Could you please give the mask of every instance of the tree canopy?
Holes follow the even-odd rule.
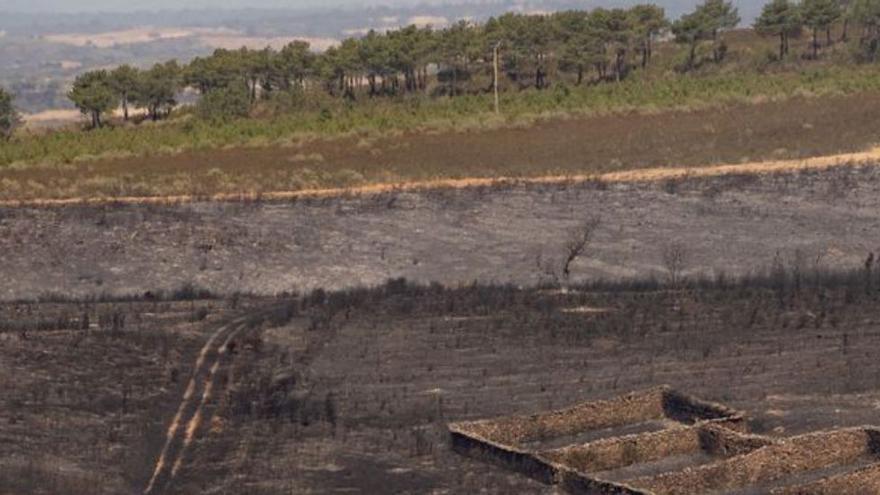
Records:
[[[801,7],[801,14],[804,25],[808,27],[812,30],[812,57],[817,58],[819,49],[818,34],[820,30],[826,31],[826,37],[828,46],[832,44],[830,31],[832,25],[842,16],[841,7],[837,0],[803,0]]]
[[[110,85],[121,103],[125,120],[129,121],[129,105],[135,103],[139,80],[141,76],[139,70],[128,65],[123,65],[113,70],[110,74]]]
[[[848,18],[862,26],[862,34],[858,42],[859,46],[870,61],[875,61],[880,44],[880,0],[853,0],[850,6],[849,14]]]
[[[146,109],[149,117],[153,120],[157,120],[162,116],[168,116],[176,104],[177,93],[182,89],[181,77],[182,71],[176,61],[171,61],[163,64],[157,64],[147,71],[143,71],[137,83],[134,99],[139,106]]]
[[[97,70],[84,73],[77,77],[68,96],[81,112],[90,117],[92,128],[98,128],[102,126],[102,116],[116,108],[118,102],[109,73],[105,70]]]
[[[754,26],[757,32],[765,35],[778,36],[780,41],[779,48],[779,58],[781,59],[788,53],[790,36],[799,32],[802,27],[801,13],[797,5],[788,0],[772,0],[763,7],[761,15],[756,20]]]
[[[305,41],[295,41],[280,49],[218,49],[183,66],[172,61],[141,70],[124,65],[109,73],[100,70],[80,76],[69,96],[82,111],[92,117],[92,127],[100,127],[103,114],[121,104],[126,120],[130,104],[142,108],[154,120],[169,116],[182,90],[190,88],[209,101],[199,114],[227,111],[232,117],[258,113],[252,110],[263,101],[300,101],[306,92],[322,92],[332,97],[349,99],[397,97],[418,94],[455,96],[493,91],[496,84],[494,58],[498,53],[500,73],[498,84],[503,90],[545,89],[559,83],[590,84],[617,82],[650,68],[655,41],[669,32],[683,48],[685,59],[676,69],[687,72],[708,63],[721,64],[727,52],[724,33],[740,24],[739,12],[730,0],[703,0],[689,13],[670,23],[661,7],[647,3],[626,8],[574,10],[538,15],[507,13],[479,23],[460,21],[441,29],[411,26],[387,31],[369,31],[362,36],[349,38],[319,54]],[[824,29],[830,47],[832,24],[844,19],[844,37],[847,22],[859,23],[863,33],[858,45],[873,59],[880,48],[880,0],[801,0],[771,0],[753,25],[760,34],[779,37],[779,59],[786,57],[790,41],[805,25],[813,31],[813,58],[818,58],[818,33]],[[250,109],[243,111],[240,98],[244,87]],[[842,2],[848,5],[844,16]]]
[[[312,81],[332,95],[355,99],[362,93],[372,97],[391,96],[428,91],[429,75],[433,69],[437,83],[433,91],[451,96],[488,89],[492,83],[476,88],[473,81],[492,77],[494,50],[499,48],[501,67],[508,84],[514,87],[544,89],[567,73],[576,74],[576,84],[584,83],[590,71],[594,71],[594,81],[621,80],[635,67],[646,68],[650,63],[653,41],[670,25],[662,8],[652,4],[641,4],[628,9],[600,9],[562,12],[550,15],[503,14],[480,25],[462,20],[443,29],[411,26],[386,32],[370,31],[361,37],[347,39],[318,55],[305,41],[295,41],[279,50],[217,49],[210,55],[196,58],[182,68],[172,61],[144,70],[123,66],[110,72],[96,71],[82,75],[70,96],[81,110],[92,117],[92,127],[99,127],[106,112],[117,107],[108,101],[108,90],[122,107],[124,117],[128,120],[130,104],[145,109],[150,118],[158,119],[168,115],[176,103],[177,93],[188,86],[203,96],[213,93],[214,107],[220,94],[217,90],[233,88],[227,95],[237,93],[241,84],[246,85],[251,106],[273,93],[305,90]]]
[[[14,105],[12,94],[4,89],[0,87],[0,137],[4,140],[9,140],[15,131],[22,123],[21,117]]]

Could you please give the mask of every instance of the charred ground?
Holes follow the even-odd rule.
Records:
[[[408,493],[545,493],[547,487],[450,452],[446,427],[449,422],[544,410],[664,384],[752,413],[752,430],[778,436],[877,422],[879,365],[875,359],[880,341],[880,273],[868,254],[880,247],[876,216],[880,169],[870,165],[771,175],[737,175],[636,183],[587,183],[429,191],[289,202],[205,203],[163,206],[119,205],[0,210],[0,272],[5,303],[0,308],[0,361],[3,396],[0,405],[0,491],[43,493],[133,493],[145,487],[202,344],[223,324],[282,303],[291,309],[283,320],[255,320],[224,359],[213,395],[176,479],[162,488],[173,493],[327,493],[343,490]],[[602,218],[583,254],[573,261],[571,281],[556,280],[567,241],[588,219]],[[680,277],[671,277],[669,260],[681,249]]]
[[[343,490],[395,493],[517,492],[546,493],[547,487],[450,451],[446,423],[514,413],[530,413],[667,383],[750,412],[751,429],[774,437],[873,422],[880,399],[874,388],[880,369],[875,356],[880,343],[877,272],[802,273],[785,268],[774,276],[669,291],[648,283],[552,290],[478,285],[453,289],[394,281],[375,289],[319,292],[288,300],[290,320],[264,322],[239,340],[219,382],[222,387],[175,482],[167,490],[173,493],[327,493]],[[174,408],[188,368],[209,330],[231,316],[278,304],[275,300],[241,299],[234,306],[228,301],[9,304],[3,307],[2,356],[7,380],[2,422],[4,458],[2,489],[38,493],[128,493],[142,488]],[[126,323],[119,329],[103,314],[124,314]],[[84,331],[80,319],[86,314],[97,321]],[[52,369],[39,355],[52,355]]]
[[[868,165],[767,175],[745,174],[648,182],[607,183],[596,181],[551,185],[480,187],[299,200],[294,202],[207,202],[176,205],[119,205],[0,209],[0,278],[9,281],[0,287],[0,299],[29,299],[53,293],[67,297],[86,297],[98,294],[123,295],[172,290],[188,284],[222,295],[249,293],[265,295],[378,284],[395,277],[454,285],[471,281],[526,284],[547,282],[547,266],[558,272],[567,239],[589,219],[601,219],[588,248],[569,268],[573,281],[668,275],[664,254],[675,246],[686,247],[680,269],[685,275],[732,276],[768,269],[776,256],[786,260],[799,256],[805,264],[828,268],[856,266],[880,246],[877,211],[880,194],[880,167]]]

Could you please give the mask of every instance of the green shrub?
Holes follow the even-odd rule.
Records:
[[[248,117],[250,110],[250,96],[247,89],[244,85],[230,85],[232,86],[216,89],[208,92],[201,97],[196,107],[197,116],[205,120],[219,122]]]

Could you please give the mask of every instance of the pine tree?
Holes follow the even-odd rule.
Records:
[[[116,108],[118,104],[118,100],[112,85],[109,73],[105,70],[97,70],[84,73],[77,77],[68,95],[69,99],[73,102],[82,113],[89,116],[92,128],[100,128],[103,124],[102,116]]]
[[[764,35],[773,36],[778,36],[780,41],[779,50],[779,59],[783,59],[788,52],[789,46],[789,37],[794,34],[800,31],[802,27],[802,23],[799,10],[797,5],[788,0],[773,0],[764,6],[761,14],[754,23],[754,27],[757,32]]]

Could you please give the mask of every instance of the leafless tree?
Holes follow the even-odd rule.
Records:
[[[571,264],[585,253],[595,231],[601,223],[600,217],[591,217],[568,232],[559,255],[555,256],[547,256],[542,252],[538,252],[535,258],[536,267],[542,283],[550,283],[557,286],[569,282],[571,275]]]
[[[573,230],[570,233],[564,247],[564,257],[562,265],[562,275],[564,280],[568,282],[570,278],[570,269],[573,262],[584,253],[594,233],[601,223],[600,217],[591,217]]]
[[[674,242],[664,247],[662,255],[662,260],[668,274],[669,282],[672,287],[676,287],[680,284],[687,259],[687,252],[685,246],[679,242]]]

